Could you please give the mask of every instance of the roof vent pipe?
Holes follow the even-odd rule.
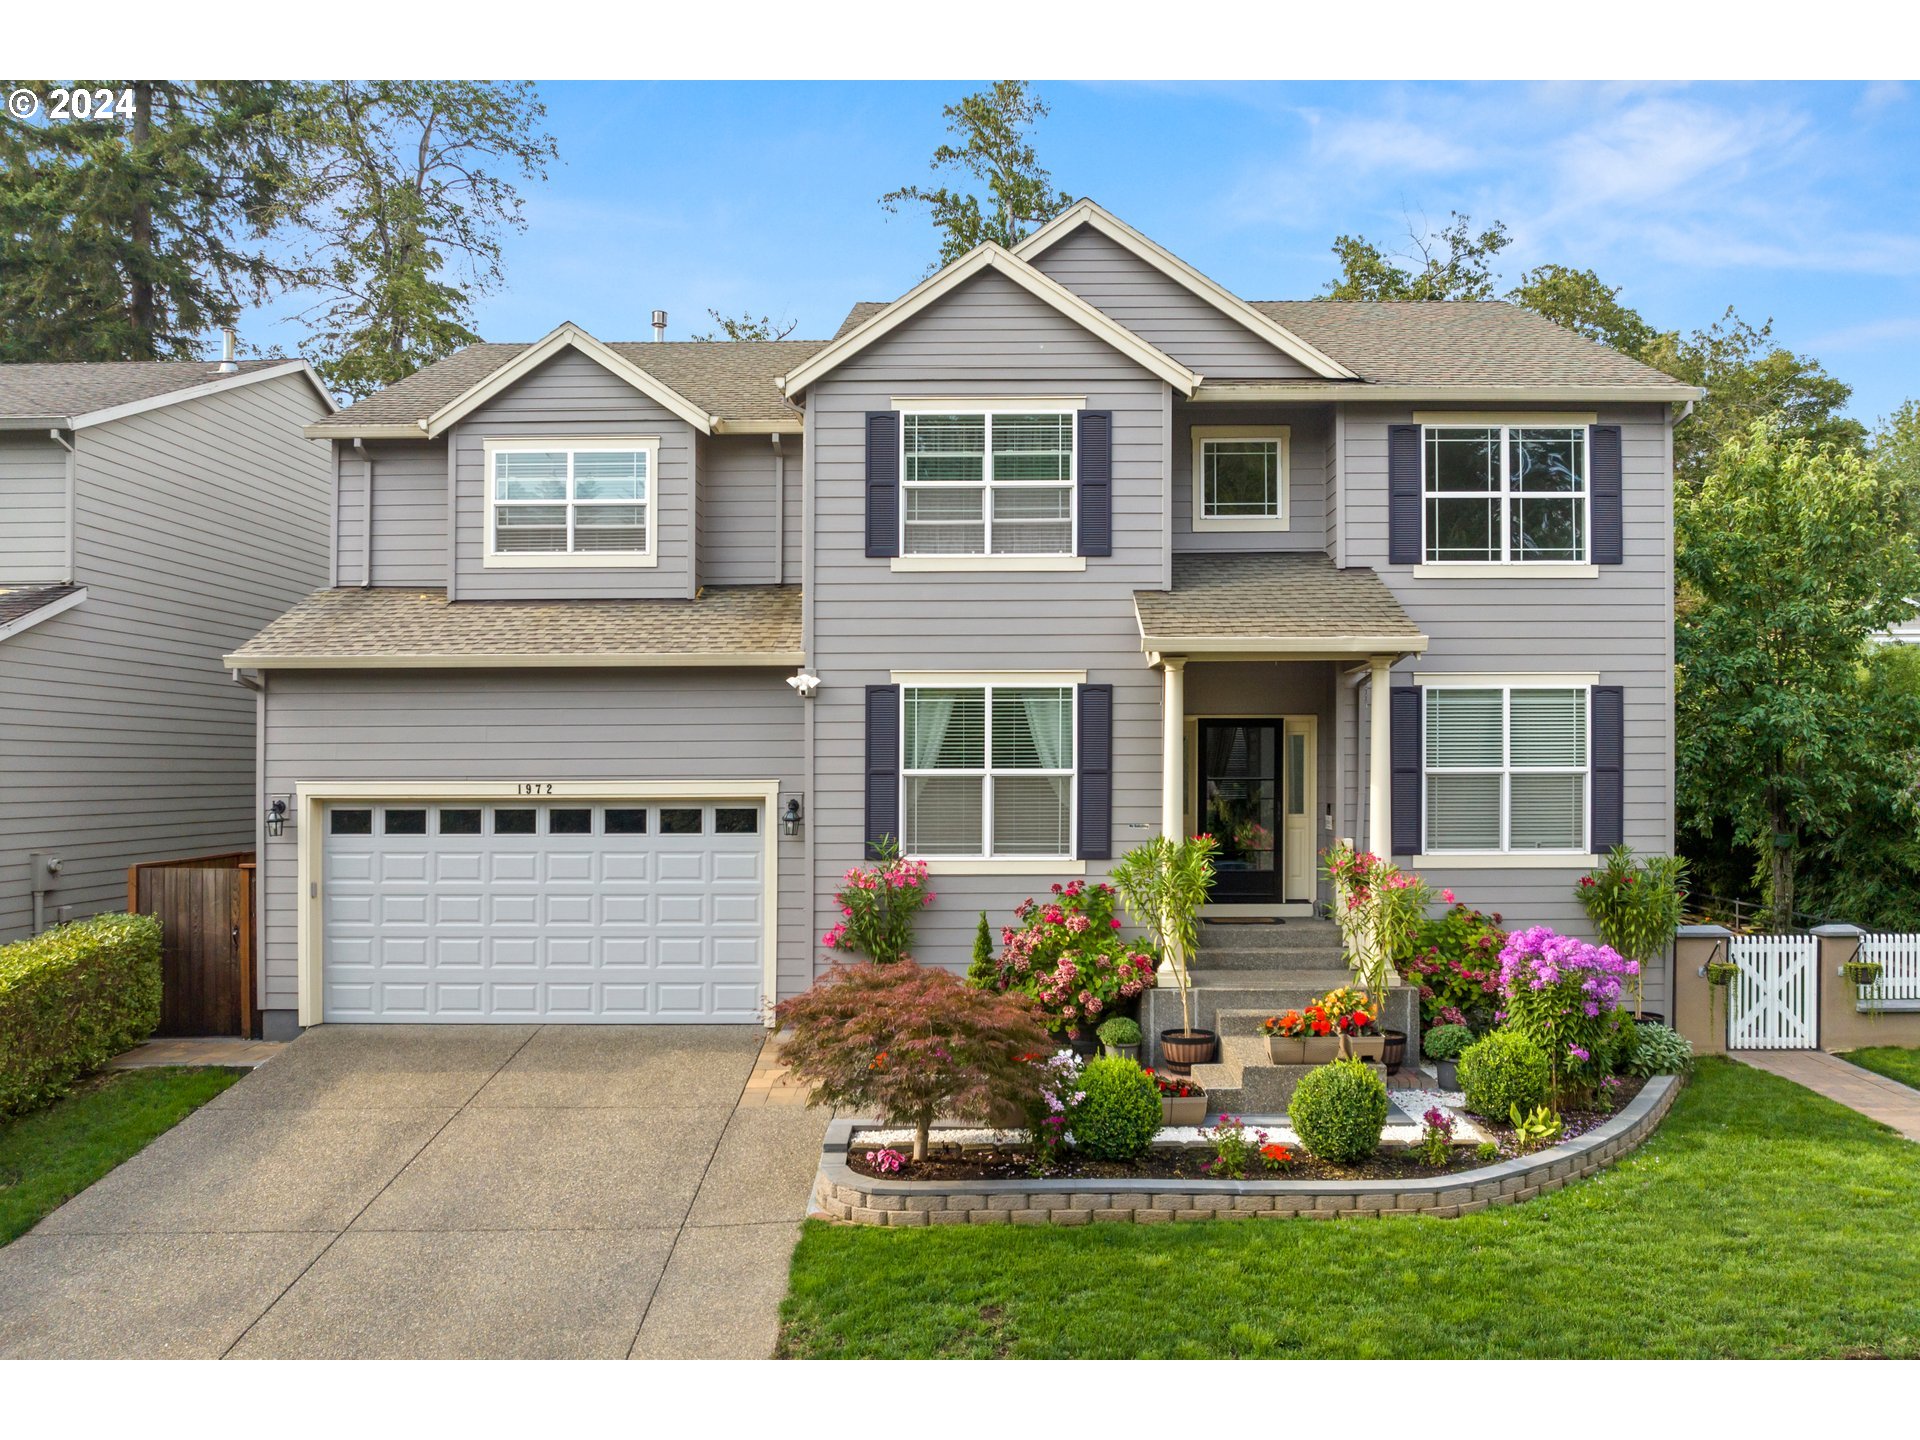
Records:
[[[236,339],[234,330],[230,327],[223,330],[223,352],[221,361],[218,367],[218,374],[236,374],[239,368],[235,359]]]
[[[663,309],[654,309],[651,314],[651,321],[655,342],[664,341],[668,320],[667,312]]]

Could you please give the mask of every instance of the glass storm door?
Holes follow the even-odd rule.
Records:
[[[1199,829],[1217,838],[1216,877],[1211,904],[1273,904],[1280,899],[1279,813],[1280,809],[1280,724],[1275,721],[1205,721],[1198,722],[1202,810]]]

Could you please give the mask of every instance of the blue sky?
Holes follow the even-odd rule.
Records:
[[[1400,244],[1409,218],[1439,226],[1453,208],[1510,226],[1509,273],[1548,259],[1597,270],[1655,325],[1693,328],[1732,304],[1855,386],[1854,413],[1871,422],[1920,388],[1920,87],[1885,84],[1143,84],[1036,82],[1054,112],[1038,129],[1038,151],[1064,190],[1093,197],[1239,294],[1254,299],[1310,297],[1331,275],[1330,240],[1343,231]],[[646,339],[651,308],[668,309],[673,339],[705,327],[706,307],[798,318],[800,336],[830,335],[853,300],[891,298],[918,281],[933,250],[930,227],[917,213],[889,217],[875,202],[883,191],[926,177],[929,152],[943,137],[940,107],[978,84],[946,83],[564,83],[541,87],[564,162],[527,198],[528,231],[509,242],[507,286],[480,304],[477,328],[490,339],[533,339],[569,317],[605,339]],[[299,332],[259,315],[247,328],[252,343],[293,348]]]

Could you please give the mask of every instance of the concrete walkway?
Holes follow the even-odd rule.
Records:
[[[285,1046],[284,1042],[258,1041],[234,1037],[169,1037],[146,1041],[109,1061],[109,1069],[128,1069],[207,1066],[252,1069],[275,1057]]]
[[[1794,1082],[1895,1129],[1910,1141],[1920,1142],[1920,1091],[1821,1051],[1742,1051],[1733,1053],[1732,1058]]]
[[[761,1060],[762,1032],[742,1027],[321,1027],[309,1032],[0,1253],[0,1356],[91,1357],[464,1358],[769,1357],[775,1344],[778,1309],[828,1116],[771,1098],[785,1088],[776,1063]]]

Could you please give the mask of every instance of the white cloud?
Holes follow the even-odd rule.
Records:
[[[1403,119],[1372,117],[1336,117],[1328,121],[1317,115],[1309,117],[1312,125],[1312,148],[1317,159],[1334,166],[1363,171],[1405,171],[1430,174],[1463,171],[1476,165],[1482,158],[1475,149],[1434,130]]]
[[[1889,317],[1839,328],[1815,337],[1808,342],[1807,348],[1815,352],[1869,350],[1896,343],[1920,339],[1920,315],[1899,317]]]

